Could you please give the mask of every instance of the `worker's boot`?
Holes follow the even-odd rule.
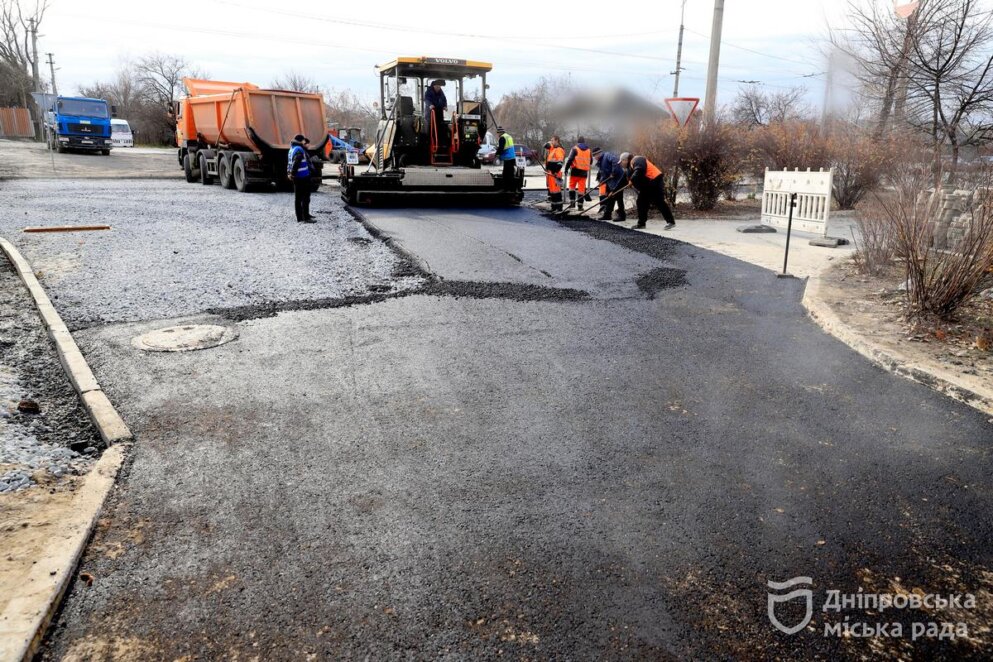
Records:
[[[577,194],[575,190],[570,190],[569,195],[570,201],[568,207],[570,209],[576,208],[576,200]]]

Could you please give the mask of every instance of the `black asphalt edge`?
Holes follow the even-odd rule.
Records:
[[[964,403],[989,416],[993,416],[993,389],[965,383],[951,372],[918,363],[876,343],[844,322],[820,295],[821,281],[817,276],[808,280],[801,302],[810,317],[825,332],[842,342],[874,364],[889,372],[917,382],[947,396]]]
[[[222,317],[236,322],[274,316],[281,312],[330,309],[382,303],[388,300],[418,295],[474,299],[501,299],[525,302],[577,302],[591,300],[590,294],[583,290],[568,288],[557,288],[522,283],[445,280],[430,272],[419,260],[368,220],[359,210],[346,204],[345,210],[370,233],[374,239],[383,243],[396,255],[399,262],[392,275],[397,278],[408,277],[419,277],[425,281],[421,286],[401,291],[378,291],[341,297],[268,302],[245,306],[206,309],[205,313]]]

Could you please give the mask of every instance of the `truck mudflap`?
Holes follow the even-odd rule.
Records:
[[[519,205],[523,199],[523,176],[518,176],[509,188],[505,188],[502,175],[479,169],[465,168],[439,168],[415,167],[396,171],[356,173],[354,167],[342,167],[341,188],[342,198],[349,204],[357,206],[404,206],[408,207],[445,206],[486,207]]]

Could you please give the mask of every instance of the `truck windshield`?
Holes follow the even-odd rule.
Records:
[[[102,101],[92,101],[69,99],[59,100],[58,107],[58,112],[63,115],[84,116],[103,118],[108,117],[108,110],[106,102]]]

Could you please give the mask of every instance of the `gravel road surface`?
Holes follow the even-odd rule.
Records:
[[[312,209],[323,221],[313,226],[293,221],[291,193],[240,194],[217,186],[160,181],[82,181],[60,182],[26,180],[0,182],[5,204],[0,213],[0,234],[13,240],[33,265],[71,330],[100,323],[183,316],[207,310],[266,305],[274,302],[333,299],[405,290],[421,283],[417,277],[394,277],[402,262],[385,245],[372,241],[369,233],[338,205],[333,195],[317,195]],[[111,231],[23,234],[24,226],[53,226],[107,223]]]
[[[23,178],[66,179],[72,178],[143,179],[183,179],[183,172],[179,165],[176,148],[114,148],[108,156],[93,152],[68,152],[61,154],[50,152],[45,144],[31,141],[0,139],[0,179]]]
[[[62,313],[87,327],[76,335],[101,382],[138,438],[133,457],[82,564],[93,583],[76,582],[48,641],[42,659],[223,659],[448,658],[591,659],[861,658],[870,655],[953,659],[989,657],[993,616],[993,469],[991,425],[976,411],[874,367],[807,321],[799,303],[803,284],[679,242],[588,222],[558,224],[523,208],[506,212],[375,211],[367,221],[435,275],[429,286],[354,306],[296,310],[293,301],[204,317],[217,295],[210,282],[232,280],[234,291],[312,297],[305,284],[322,282],[329,263],[317,258],[293,265],[300,293],[279,280],[281,269],[229,272],[212,247],[197,250],[181,270],[192,283],[185,305],[161,305],[161,268],[131,268],[124,304],[86,294],[97,280],[55,283]],[[903,611],[878,614],[821,612],[826,590],[877,592],[975,593],[977,609],[939,614]],[[238,325],[239,340],[208,351],[166,355],[139,352],[129,343],[135,335],[160,326],[163,313]],[[767,616],[767,583],[801,575],[813,577],[816,609],[810,627],[792,636],[775,631]],[[299,228],[280,220],[258,221],[258,210],[286,203],[275,196],[240,196],[215,189],[262,243],[283,241]],[[907,639],[823,636],[824,626],[847,618],[906,624]],[[307,230],[315,256],[336,250],[336,200],[318,197],[323,223]],[[909,641],[910,623],[917,620],[966,622],[970,639]],[[103,270],[120,283],[110,250],[83,250],[72,274]],[[153,257],[161,224],[140,220],[132,249]],[[53,259],[67,249],[33,238],[27,246],[34,261]],[[188,227],[191,245],[216,241],[206,218]],[[114,312],[105,319],[141,321],[95,325],[104,304]]]

